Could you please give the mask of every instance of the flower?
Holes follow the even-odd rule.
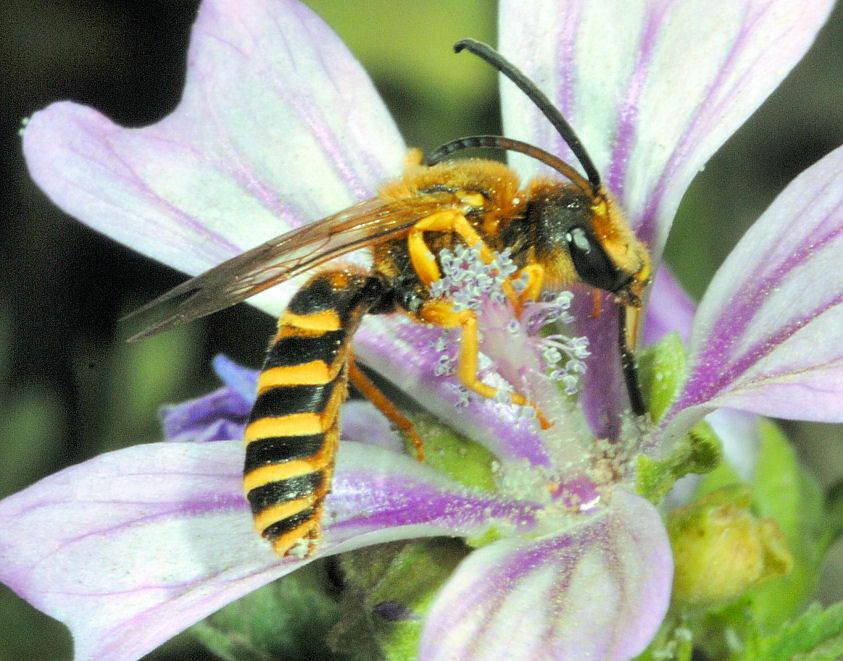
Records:
[[[439,374],[433,332],[396,318],[370,319],[355,338],[356,356],[416,398],[421,405],[493,452],[504,474],[562,476],[555,494],[512,488],[494,492],[468,487],[396,451],[394,438],[347,406],[344,437],[326,510],[323,556],[389,540],[428,536],[497,537],[466,557],[430,608],[419,652],[420,658],[485,658],[504,645],[513,658],[627,658],[641,651],[656,631],[668,606],[673,560],[657,508],[635,493],[630,464],[613,462],[603,482],[582,467],[593,457],[583,443],[594,437],[628,440],[612,314],[590,317],[591,299],[580,295],[571,302],[572,324],[589,342],[581,399],[584,425],[540,434],[503,402],[473,398],[461,407],[462,393]],[[406,148],[365,75],[336,37],[312,12],[292,0],[204,0],[193,29],[185,94],[175,113],[149,128],[124,130],[91,109],[64,102],[34,114],[23,136],[31,176],[59,206],[93,228],[193,275],[287,229],[327,215],[373,194],[382,182],[398,174]],[[0,579],[32,604],[69,625],[78,658],[137,658],[206,614],[307,562],[275,556],[253,531],[241,490],[242,441],[229,439],[248,404],[250,375],[221,362],[227,388],[166,416],[170,441],[126,448],[64,470],[0,502]],[[643,4],[622,21],[591,2],[501,3],[500,49],[545,89],[576,129],[657,265],[679,199],[705,160],[766,96],[807,49],[832,4],[820,1],[797,9],[782,0],[745,0],[713,11],[701,0]],[[842,150],[838,149],[796,179],[752,228],[717,274],[697,310],[690,334],[687,378],[678,396],[637,449],[657,457],[705,414],[720,407],[812,420],[841,420],[843,346],[838,336],[843,314],[841,192]],[[505,132],[565,156],[569,152],[524,97],[503,85]],[[514,382],[531,335],[523,333],[508,353],[489,349],[508,382]],[[296,284],[265,291],[254,303],[277,315]],[[537,396],[555,419],[578,414],[545,390]],[[517,169],[530,175],[535,165],[515,159]],[[650,319],[660,315],[658,291],[650,307]],[[543,377],[527,378],[541,390]]]

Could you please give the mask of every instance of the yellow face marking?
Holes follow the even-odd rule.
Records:
[[[319,414],[308,412],[296,413],[281,417],[265,417],[251,423],[245,428],[244,438],[247,443],[254,440],[279,436],[300,436],[316,434],[324,432],[322,420]]]
[[[307,497],[273,505],[254,516],[254,523],[256,530],[260,533],[270,525],[288,518],[312,506],[316,501],[316,496],[309,496]]]
[[[305,315],[298,315],[288,311],[284,313],[279,322],[279,327],[288,326],[305,330],[322,332],[339,330],[341,326],[340,318],[335,310],[324,310],[319,312]]]
[[[251,490],[265,485],[272,482],[277,482],[319,471],[325,466],[320,465],[319,455],[312,460],[294,460],[279,464],[266,465],[251,471],[244,476],[243,483],[244,492],[248,494]]]
[[[297,365],[276,367],[263,371],[260,375],[258,381],[258,395],[270,388],[281,386],[306,385],[320,385],[330,382],[336,375],[343,364],[339,361],[333,370],[323,361],[318,360]]]

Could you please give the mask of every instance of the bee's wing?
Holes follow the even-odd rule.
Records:
[[[126,316],[131,317],[158,307],[179,297],[187,295],[170,313],[132,337],[129,341],[137,341],[226,308],[338,256],[366,246],[406,235],[412,225],[441,208],[444,204],[433,197],[421,196],[393,202],[372,198],[359,203],[339,213],[288,232],[218,265],[159,296]]]

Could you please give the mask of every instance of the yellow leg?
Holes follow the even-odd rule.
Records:
[[[413,425],[360,369],[352,358],[349,362],[349,378],[355,387],[380,410],[382,414],[408,436],[413,444],[418,462],[424,461],[424,454],[423,441]]]
[[[446,328],[461,328],[461,337],[457,368],[457,376],[462,384],[486,398],[494,398],[497,393],[497,389],[486,384],[479,380],[477,376],[479,346],[478,346],[477,323],[475,312],[468,310],[454,311],[450,304],[444,301],[430,301],[422,309],[419,316],[424,321]],[[511,393],[511,399],[513,403],[523,406],[531,406],[535,410],[542,428],[546,429],[552,426],[539,409],[522,395],[518,393]]]
[[[545,272],[544,267],[538,264],[533,264],[526,266],[512,276],[511,280],[515,280],[526,274],[527,278],[527,283],[524,289],[517,298],[516,312],[519,317],[524,304],[528,300],[539,300],[542,290]]]
[[[408,234],[408,250],[415,270],[424,284],[428,286],[442,277],[435,256],[425,242],[423,234],[427,231],[452,232],[460,236],[469,247],[479,246],[479,256],[487,265],[494,260],[494,254],[463,214],[456,210],[445,210],[431,215],[415,224]],[[539,298],[544,277],[544,269],[539,265],[528,265],[511,279],[517,278],[523,273],[528,273],[528,286],[519,297],[509,280],[503,284],[503,290],[519,316],[525,300]]]
[[[413,226],[408,235],[408,249],[414,268],[422,281],[427,286],[441,278],[441,273],[437,264],[435,256],[424,241],[423,233],[427,231],[440,232],[453,232],[460,236],[469,247],[479,246],[481,259],[487,264],[493,261],[494,255],[462,213],[453,209],[440,211],[419,221]]]
[[[433,253],[424,241],[424,232],[453,232],[462,238],[469,247],[479,247],[479,257],[487,264],[494,260],[494,254],[463,214],[455,209],[440,211],[416,223],[408,234],[408,251],[414,268],[422,282],[427,286],[441,278],[441,273]],[[455,311],[447,301],[434,301],[426,303],[419,315],[422,320],[446,328],[462,328],[457,370],[457,375],[461,383],[486,398],[494,398],[498,390],[483,383],[477,377],[478,351],[477,320],[474,312],[470,310]],[[538,298],[544,280],[544,269],[538,265],[530,265],[521,270],[519,274],[527,272],[528,281],[527,287],[521,296],[517,295],[509,278],[503,285],[504,292],[519,315],[524,301],[530,298]],[[543,429],[549,428],[551,424],[537,407],[520,394],[511,393],[512,402],[518,405],[533,407]]]
[[[597,289],[593,289],[593,306],[591,316],[591,318],[595,319],[600,316],[601,308],[601,302],[602,292]]]

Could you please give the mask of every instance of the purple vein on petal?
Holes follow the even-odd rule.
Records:
[[[198,160],[207,159],[213,166],[229,175],[264,206],[279,218],[279,227],[283,224],[290,228],[300,226],[307,220],[302,209],[292,210],[294,200],[290,198],[285,202],[273,190],[271,186],[259,178],[250,164],[248,158],[244,158],[241,150],[237,148],[225,121],[221,117],[217,109],[220,99],[212,96],[210,87],[202,83],[200,88],[204,98],[204,110],[220,132],[218,136],[225,136],[226,158],[210,158],[210,154],[200,152],[191,148]],[[205,30],[198,22],[193,31],[194,38],[202,34],[208,39],[224,45],[245,61],[249,59],[248,55],[234,43],[217,34]],[[201,58],[190,57],[190,65],[195,75],[212,76],[213,72],[201,72],[202,63]]]
[[[118,138],[124,135],[137,135],[145,129],[124,129],[97,115],[99,121],[108,123],[107,132],[103,131],[99,137],[108,154],[120,165],[128,176],[124,177],[117,173],[113,173],[117,179],[122,179],[148,198],[151,203],[162,208],[180,220],[175,226],[188,228],[204,239],[197,239],[196,249],[206,251],[209,247],[206,241],[219,248],[219,252],[210,250],[210,255],[225,258],[240,252],[241,248],[226,239],[217,233],[208,231],[202,223],[152,190],[148,184],[136,171],[135,166],[120,155],[111,136],[116,133]],[[68,145],[67,152],[90,162],[95,162],[91,157]],[[95,181],[91,180],[91,187],[87,190],[82,182],[78,181],[74,184],[94,196],[98,194]],[[80,107],[78,110],[87,114],[95,112],[89,109]],[[110,166],[104,162],[98,162],[99,166],[111,170]],[[137,221],[142,222],[143,218],[139,216]],[[123,211],[130,212],[130,208]]]
[[[305,219],[304,212],[295,205],[293,199],[282,200],[275,192],[269,184],[259,178],[250,165],[248,160],[234,144],[229,130],[219,114],[215,102],[219,100],[211,98],[209,89],[203,85],[201,89],[205,99],[204,110],[206,117],[218,130],[217,135],[222,147],[226,148],[224,157],[216,157],[208,150],[202,151],[192,144],[183,142],[163,135],[150,133],[146,136],[149,141],[177,147],[192,155],[199,162],[204,161],[213,168],[225,174],[269,211],[278,218],[279,230],[300,226]],[[165,119],[161,126],[162,130],[173,126],[173,133],[178,135],[180,128],[176,122],[170,122]],[[182,119],[177,116],[172,119]]]
[[[626,91],[626,97],[619,105],[620,110],[616,122],[616,134],[610,162],[612,168],[605,176],[607,188],[620,200],[623,196],[627,163],[636,140],[638,116],[638,103],[646,82],[661,23],[668,6],[648,4],[640,44],[637,50],[638,58],[632,77]]]
[[[640,652],[661,623],[669,598],[672,569],[669,543],[659,516],[652,506],[631,495],[616,491],[610,508],[594,516],[577,518],[576,524],[557,535],[538,538],[504,538],[479,549],[465,559],[434,602],[422,637],[421,650],[424,659],[486,659],[504,644],[518,658],[628,658]]]
[[[195,502],[187,508],[183,502],[173,502],[170,508],[161,508],[167,503],[155,503],[159,511],[142,516],[139,516],[115,525],[101,527],[76,536],[63,538],[63,541],[37,559],[31,566],[33,572],[38,566],[48,562],[54,556],[60,555],[70,547],[82,542],[88,538],[115,534],[141,525],[183,517],[195,517],[212,512],[249,510],[244,497],[231,495],[221,496]],[[86,506],[101,506],[112,505],[116,507],[136,506],[140,508],[150,507],[149,503],[141,501],[104,499],[106,500],[89,499],[85,501]],[[52,507],[50,503],[29,508],[20,509],[20,514],[25,514],[45,506]],[[143,477],[144,473],[137,473],[131,477]],[[188,474],[189,478],[202,477],[195,474]],[[173,479],[178,479],[179,473],[172,473]],[[91,591],[84,594],[96,594]]]
[[[725,90],[719,86],[728,79],[736,65],[747,37],[752,32],[752,26],[762,20],[767,12],[774,10],[773,3],[761,3],[757,11],[753,13],[747,4],[738,34],[717,74],[698,103],[695,110],[688,120],[687,127],[674,147],[641,213],[638,233],[643,240],[661,250],[665,238],[659,235],[660,230],[665,237],[671,223],[663,224],[660,228],[656,223],[664,197],[688,162],[689,156],[695,151],[705,134],[711,130],[711,123],[726,113],[746,82],[754,76],[756,67],[752,65],[743,65],[743,73]],[[769,40],[767,46],[755,56],[753,63],[762,62],[770,51],[774,51],[782,41],[786,40],[791,31],[804,29],[797,21],[791,28]]]
[[[829,291],[827,297],[814,304],[808,313],[788,320],[772,333],[760,338],[752,344],[742,349],[742,355],[731,360],[718,371],[702,369],[707,365],[715,365],[723,362],[723,357],[733,356],[732,346],[762,311],[764,301],[796,270],[826,247],[830,246],[843,235],[843,224],[830,225],[824,233],[816,230],[810,234],[810,241],[796,242],[788,256],[760,278],[747,278],[730,298],[728,310],[718,323],[724,330],[713,329],[696,362],[699,367],[689,379],[689,386],[676,406],[687,407],[713,398],[764,357],[813,321],[843,302],[843,292]],[[793,222],[803,217],[805,211],[833,184],[827,183],[814,196],[803,198],[803,208],[792,213]],[[843,207],[843,200],[825,213],[829,217],[839,216]],[[771,245],[765,254],[758,254],[758,262],[763,264],[777,246]]]
[[[554,101],[563,116],[570,116],[575,99],[574,91],[576,88],[574,80],[576,70],[574,65],[575,59],[576,46],[570,48],[568,44],[576,44],[576,36],[582,12],[582,5],[578,3],[572,3],[565,13],[563,26],[558,35],[555,50],[557,55],[559,79],[556,86]],[[560,154],[569,151],[560,136],[554,136],[554,140],[557,144],[557,149],[554,153]]]
[[[801,329],[833,308],[843,304],[843,293],[838,293],[812,310],[811,314],[791,320],[779,328],[777,332],[761,339],[751,346],[746,348],[740,357],[731,361],[715,372],[704,369],[697,370],[690,378],[683,395],[675,405],[674,409],[682,409],[711,400],[734,384],[741,376],[779,346],[796,335]],[[729,354],[728,350],[734,340],[734,336],[715,338],[700,355],[697,364],[703,366],[722,362],[722,356]]]
[[[361,199],[371,196],[374,192],[360,178],[356,169],[348,163],[349,147],[335,131],[318,107],[313,107],[309,101],[311,97],[297,93],[298,91],[276,82],[277,93],[283,98],[297,111],[302,121],[319,141],[340,176],[348,185],[356,198]],[[324,43],[324,34],[320,30],[319,39],[311,37],[311,42],[321,44],[313,51],[324,73],[324,79],[335,86],[335,78],[337,67],[333,61],[326,61],[325,54],[329,47],[335,56],[337,49],[348,55],[346,59],[352,59],[345,46],[332,32],[330,43]],[[298,4],[289,5],[290,12],[296,15],[302,31],[312,36],[314,23],[321,25],[321,20],[306,7]],[[379,171],[379,178],[384,175]]]

